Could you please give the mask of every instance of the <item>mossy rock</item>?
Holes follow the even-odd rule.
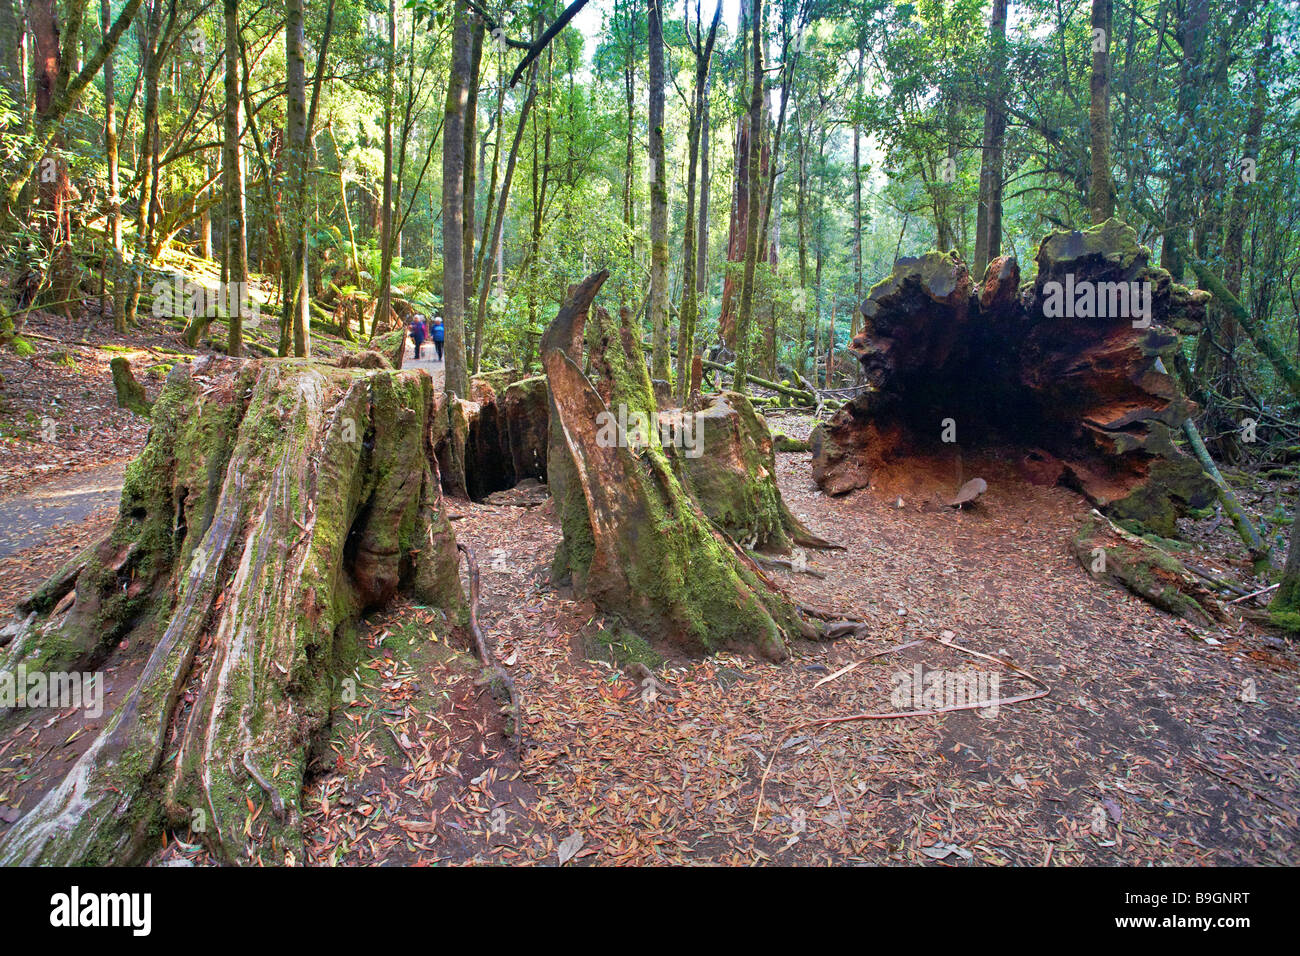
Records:
[[[810,444],[808,440],[795,439],[781,431],[775,429],[772,433],[773,447],[776,452],[791,453],[810,451]]]

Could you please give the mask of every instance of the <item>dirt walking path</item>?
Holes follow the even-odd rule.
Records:
[[[116,507],[120,498],[125,468],[129,460],[124,459],[47,480],[0,500],[0,560],[44,544],[52,533],[64,525],[81,522],[102,509]]]

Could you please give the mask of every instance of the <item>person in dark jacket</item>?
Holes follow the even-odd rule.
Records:
[[[443,360],[444,340],[444,329],[443,320],[439,317],[435,316],[433,320],[432,333],[433,344],[436,350],[438,362]]]
[[[415,350],[414,357],[418,360],[421,355],[421,349],[424,342],[427,337],[427,330],[424,319],[417,317],[410,327],[410,336],[415,346]]]

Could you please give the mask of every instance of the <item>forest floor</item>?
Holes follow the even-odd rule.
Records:
[[[307,863],[418,864],[485,862],[1025,865],[1295,864],[1300,861],[1300,703],[1296,648],[1246,623],[1206,631],[1090,580],[1066,547],[1087,505],[1069,490],[1026,485],[1002,462],[971,457],[966,473],[987,477],[989,490],[974,507],[957,512],[922,494],[897,499],[862,490],[835,500],[816,491],[805,453],[778,454],[779,481],[788,504],[812,530],[846,549],[808,554],[810,574],[772,572],[800,601],[867,621],[867,634],[824,644],[796,643],[791,660],[778,665],[734,656],[671,662],[660,674],[668,691],[654,694],[615,667],[595,608],[549,586],[547,570],[560,536],[549,509],[449,501],[458,540],[474,549],[483,572],[481,620],[522,697],[521,740],[511,742],[472,657],[433,627],[433,611],[402,600],[364,621],[359,697],[336,721],[327,748],[333,765],[311,782],[304,799]],[[104,348],[77,346],[74,366],[58,358],[4,359],[4,475],[0,495],[1,611],[111,524],[113,508],[94,499],[144,441],[143,423],[114,408]],[[1026,680],[937,642],[947,631],[952,644],[1007,659],[1051,686],[1049,696],[995,710],[800,727],[812,719],[898,711],[890,693],[918,668],[998,675],[1002,698],[1034,689]],[[0,741],[0,804],[11,808],[31,768],[21,740]],[[71,424],[58,445],[20,434],[24,421],[36,428],[53,393]],[[1187,528],[1219,571],[1237,561],[1227,529]],[[155,860],[204,862],[204,852],[178,836]],[[1251,500],[1259,513],[1295,487],[1266,486]],[[72,488],[76,512],[38,507]],[[807,419],[785,419],[782,430],[801,438]],[[41,534],[3,526],[10,522],[43,522]],[[440,363],[420,364],[440,378]]]
[[[340,749],[337,768],[311,792],[311,860],[318,862],[759,863],[915,863],[1008,865],[1293,864],[1300,860],[1297,653],[1247,625],[1208,633],[1090,580],[1064,546],[1086,507],[1072,492],[1026,485],[979,461],[991,487],[978,506],[962,513],[924,501],[881,501],[866,491],[831,500],[814,489],[804,453],[779,455],[780,481],[788,502],[813,531],[847,547],[813,556],[809,567],[826,576],[778,575],[803,602],[850,613],[872,624],[868,637],[799,646],[784,665],[724,656],[672,665],[663,675],[678,696],[647,699],[638,683],[592,653],[599,619],[593,607],[549,588],[546,569],[560,536],[544,507],[528,509],[453,502],[457,539],[475,549],[483,569],[483,620],[523,697],[524,756],[516,758],[501,735],[502,720],[462,665],[439,711],[422,717],[408,703],[418,675],[390,681],[361,707],[385,712],[388,724]],[[955,644],[1004,657],[1051,685],[1050,696],[982,715],[972,712],[798,729],[811,719],[899,709],[889,701],[898,677],[917,668],[962,668],[966,657],[932,640],[947,631]],[[406,605],[370,622],[372,639],[419,626],[421,610]],[[1001,697],[1034,689],[1004,670]]]

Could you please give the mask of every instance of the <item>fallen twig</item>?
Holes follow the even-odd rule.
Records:
[[[867,720],[887,720],[939,715],[946,713],[969,710],[981,710],[1030,701],[1048,696],[1051,691],[1050,685],[1017,665],[1003,659],[964,647],[942,638],[929,637],[925,638],[957,651],[999,664],[1039,686],[1039,691],[990,701],[971,703],[946,707],[899,712],[875,713],[860,713],[834,717],[821,718],[800,723],[787,728],[779,739],[761,779],[752,831],[756,833],[764,800],[765,786],[782,744],[791,735],[801,730]],[[901,646],[885,652],[900,650]]]

